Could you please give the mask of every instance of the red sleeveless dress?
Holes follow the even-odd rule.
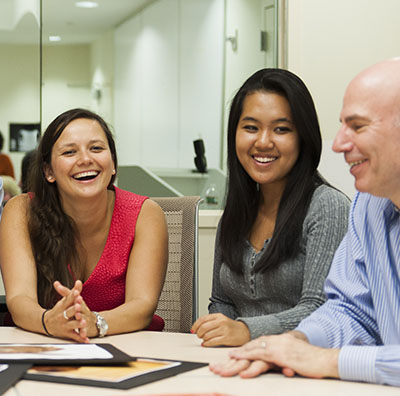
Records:
[[[104,250],[95,268],[90,276],[84,284],[81,295],[88,306],[90,310],[99,312],[113,309],[123,304],[125,300],[125,281],[130,253],[134,242],[136,222],[143,203],[148,197],[142,196],[114,187],[115,191],[115,200],[113,213],[109,232]],[[146,330],[158,331],[162,331],[164,327],[164,320],[157,315],[154,315],[151,323]],[[9,314],[4,321],[4,325],[14,325]],[[29,194],[31,198],[34,194]]]
[[[123,304],[125,300],[125,281],[129,258],[135,237],[135,230],[137,219],[143,204],[148,197],[142,196],[114,187],[115,191],[115,200],[113,213],[110,228],[105,247],[97,265],[88,279],[83,285],[83,289],[81,295],[91,311],[101,311],[113,309]],[[164,320],[155,314],[151,323],[147,330],[161,331],[164,327]]]

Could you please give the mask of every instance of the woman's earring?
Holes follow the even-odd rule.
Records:
[[[256,183],[256,190],[259,191],[260,191],[260,188],[259,183]]]
[[[48,176],[47,179],[49,182],[53,181],[53,177],[52,176]]]
[[[114,175],[116,174],[116,170],[114,168],[112,171],[113,176]]]

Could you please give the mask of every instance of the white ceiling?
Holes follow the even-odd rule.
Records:
[[[100,7],[89,9],[77,8],[75,5],[75,0],[42,0],[43,43],[47,44],[49,35],[59,35],[63,40],[56,45],[76,43],[88,43],[93,41],[100,35],[113,27],[117,26],[155,0],[97,0]],[[1,19],[7,20],[5,12],[11,13],[9,19],[14,16],[15,12],[10,5],[10,0],[0,0],[0,43],[21,44],[38,43],[39,37],[39,29],[37,20],[32,13],[28,11],[16,22],[15,26],[5,26],[1,24]]]

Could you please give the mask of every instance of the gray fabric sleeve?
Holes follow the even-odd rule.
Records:
[[[209,313],[221,313],[232,319],[236,319],[238,317],[238,313],[232,301],[223,291],[220,281],[220,271],[222,263],[222,253],[220,247],[219,241],[220,235],[220,223],[219,223],[216,235],[214,258],[213,276],[212,289],[212,294],[210,298],[210,302],[208,308]]]
[[[252,338],[267,334],[279,334],[294,329],[302,319],[306,317],[326,301],[326,297],[323,288],[335,252],[346,232],[350,202],[345,195],[331,188],[324,188],[321,193],[314,195],[303,225],[303,237],[306,241],[302,249],[305,249],[306,257],[304,268],[302,291],[301,297],[296,306],[278,313],[254,317],[241,317],[236,319],[245,323],[248,327]],[[290,293],[291,291],[282,286],[282,293]]]

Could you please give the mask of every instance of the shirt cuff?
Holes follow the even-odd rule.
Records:
[[[305,334],[310,344],[324,348],[330,348],[329,341],[327,336],[320,326],[316,325],[312,323],[305,323],[301,322],[297,328],[295,330],[301,332]]]
[[[378,347],[374,346],[345,346],[340,349],[338,366],[340,378],[346,380],[359,381],[372,383],[376,383],[376,370],[375,370]]]
[[[282,333],[282,328],[278,319],[272,315],[269,315],[267,319],[263,317],[239,317],[235,319],[246,324],[249,330],[251,339],[257,338],[263,335],[269,335],[278,334]]]

